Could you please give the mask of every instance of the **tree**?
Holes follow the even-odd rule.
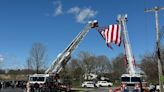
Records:
[[[77,72],[79,74],[80,72],[81,77],[83,74],[83,77],[86,73],[86,75],[92,73],[94,73],[98,75],[103,75],[107,73],[110,73],[112,70],[112,66],[109,60],[106,56],[103,55],[99,56],[95,56],[87,52],[80,52],[78,57],[77,59],[73,59],[71,63],[71,67],[70,69],[74,70],[71,72],[73,72],[72,76],[73,75],[75,74],[76,78],[79,78],[79,76],[77,76]],[[86,76],[85,76],[86,78],[88,77]]]
[[[93,70],[95,70],[96,62],[95,64],[96,58],[96,57],[87,52],[80,52],[79,55],[79,60],[81,64],[80,64],[84,72],[88,74],[96,71]]]
[[[96,65],[95,63],[96,67],[95,66],[96,71],[95,69],[96,73],[100,73],[98,74],[103,73],[110,73],[112,71],[112,67],[110,62],[108,58],[106,57],[108,56],[100,55],[102,56],[97,56],[95,61]]]
[[[70,70],[72,71],[70,71],[73,79],[75,80],[79,80],[84,73],[84,72],[81,66],[80,65],[79,61],[76,59],[72,59],[70,63],[69,64]]]
[[[144,72],[146,75],[146,81],[152,83],[158,83],[158,69],[157,62],[153,56],[154,55],[148,54],[144,56],[141,61],[140,67]]]
[[[113,70],[112,68],[113,72],[112,74],[113,80],[117,80],[120,79],[121,75],[124,73],[126,73],[127,66],[125,65],[124,60],[124,56],[125,55],[121,54],[120,55],[116,57],[116,58],[112,60],[112,66]]]
[[[30,51],[30,55],[28,59],[27,60],[28,67],[30,67],[34,69],[35,71],[36,69],[36,73],[40,73],[38,72],[41,71],[44,67],[44,63],[46,59],[47,54],[46,56],[46,50],[45,46],[41,43],[34,43],[32,46],[31,50]]]
[[[33,62],[31,57],[28,57],[26,61],[27,69],[26,73],[29,74],[35,73],[34,69]]]
[[[68,66],[69,66],[70,72],[71,73],[69,73],[72,79],[74,87],[75,86],[80,85],[82,83],[83,79],[84,71],[83,67],[81,67],[81,65],[79,64],[81,64],[79,60],[77,59],[72,59]]]
[[[158,64],[156,56],[156,54],[153,54],[153,56],[150,52],[149,54],[145,54],[142,59],[141,62],[140,67],[144,72],[146,75],[146,80],[151,83],[156,83],[154,84],[158,83]],[[160,55],[161,60],[162,64],[163,72],[164,70],[164,61],[163,63],[164,59],[164,47],[162,44],[160,51],[161,52]]]
[[[160,54],[162,66],[163,70],[163,75],[164,73],[164,45],[162,45],[160,51],[161,53]]]

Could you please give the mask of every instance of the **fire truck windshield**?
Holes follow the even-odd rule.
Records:
[[[121,77],[121,81],[124,82],[130,82],[130,77]]]
[[[45,77],[30,77],[30,81],[44,81],[45,79]]]
[[[133,83],[137,83],[141,81],[141,78],[139,77],[121,77],[121,81],[124,82]]]
[[[131,77],[131,82],[140,82],[141,81],[140,77]]]

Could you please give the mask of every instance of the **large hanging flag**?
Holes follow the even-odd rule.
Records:
[[[113,43],[119,46],[120,46],[121,42],[121,28],[119,24],[115,24],[111,25],[108,25],[110,26],[100,29],[99,28],[99,32],[106,42],[107,46],[111,48],[110,43]]]

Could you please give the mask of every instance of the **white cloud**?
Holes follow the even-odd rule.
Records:
[[[63,14],[62,7],[62,3],[59,1],[55,1],[54,4],[56,7],[54,14],[54,16],[57,16]]]
[[[80,8],[76,6],[76,7],[71,8],[68,10],[68,14],[69,13],[75,14],[76,21],[80,23],[84,23],[91,18],[92,18],[99,12],[89,9],[91,8],[87,8],[81,9]]]
[[[97,13],[97,12],[92,10],[88,8],[81,10],[80,12],[76,17],[77,21],[81,23],[84,23],[86,19],[88,19],[94,17]]]
[[[3,54],[2,56],[0,53],[0,62],[3,62],[4,60]]]
[[[77,7],[70,8],[68,11],[68,13],[79,13],[80,12],[80,8],[76,6]]]

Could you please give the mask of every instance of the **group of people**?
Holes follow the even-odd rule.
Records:
[[[26,88],[26,81],[0,81],[0,90],[3,89],[10,87],[13,88],[22,88],[22,89]]]
[[[121,84],[121,86],[120,87],[116,87],[116,88],[112,90],[113,89],[109,89],[109,92],[129,92],[129,90],[132,90],[130,92],[160,92],[158,91],[157,91],[155,86],[154,85],[150,87],[145,86],[147,85],[141,85],[143,84],[139,83],[137,84],[131,89],[128,88],[125,84]]]

